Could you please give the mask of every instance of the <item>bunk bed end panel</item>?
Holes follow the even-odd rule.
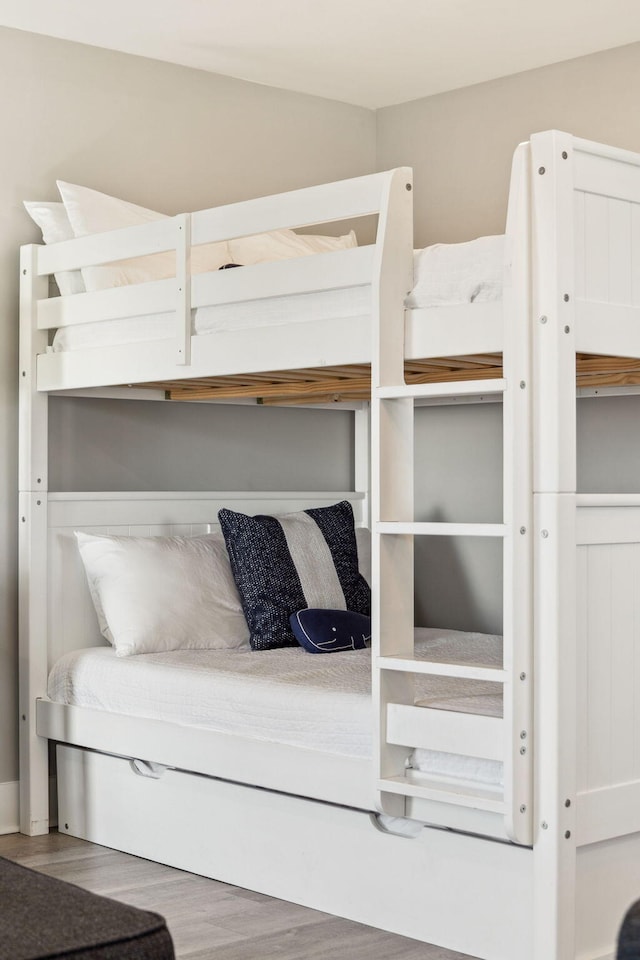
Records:
[[[536,680],[535,767],[536,799],[534,861],[535,959],[612,956],[617,926],[638,888],[640,769],[635,717],[640,695],[640,678],[634,666],[637,641],[636,595],[640,566],[639,495],[576,494],[576,376],[577,353],[640,357],[640,311],[634,297],[638,287],[638,226],[640,222],[640,156],[552,132],[532,136],[533,247],[534,435],[535,676]]]

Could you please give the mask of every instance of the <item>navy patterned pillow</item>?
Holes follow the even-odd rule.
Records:
[[[371,618],[351,611],[308,608],[298,611],[289,618],[295,636],[302,647],[311,653],[327,653],[362,649],[371,644]]]
[[[226,509],[220,510],[218,516],[226,544],[232,570],[250,632],[250,644],[255,651],[297,645],[289,619],[296,612],[307,607],[349,610],[366,615],[370,613],[370,588],[359,571],[352,507],[347,500],[331,506],[311,509],[278,517],[260,515],[252,517]]]

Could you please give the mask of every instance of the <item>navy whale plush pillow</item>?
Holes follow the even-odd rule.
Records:
[[[290,621],[293,632],[300,645],[310,653],[327,653],[362,649],[371,643],[371,622],[370,617],[350,611],[340,610],[306,608],[292,615]]]

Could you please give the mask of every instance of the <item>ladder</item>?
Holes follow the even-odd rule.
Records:
[[[497,814],[505,837],[522,844],[532,843],[532,686],[531,679],[532,609],[532,495],[530,433],[531,407],[531,347],[528,286],[529,252],[521,237],[529,235],[516,220],[529,215],[527,175],[528,152],[521,150],[513,161],[524,168],[511,181],[520,185],[516,196],[510,197],[507,237],[520,237],[517,246],[507,242],[509,264],[503,306],[504,317],[503,376],[492,380],[407,385],[404,378],[404,299],[412,284],[412,171],[401,167],[389,182],[389,201],[384,207],[386,222],[379,224],[379,260],[373,294],[372,394],[371,403],[372,616],[372,684],[374,711],[374,786],[377,809],[393,816],[409,816],[447,825],[458,826],[461,807],[476,815]],[[450,663],[416,657],[414,642],[414,541],[416,537],[493,537],[502,540],[503,570],[503,663],[499,668],[478,662]],[[503,516],[498,523],[418,522],[414,516],[414,421],[416,408],[428,401],[491,394],[503,399]],[[503,690],[503,717],[482,716],[416,705],[413,680],[424,675],[496,682]],[[420,747],[503,762],[504,788],[502,795],[485,787],[415,776],[406,764],[413,750]]]

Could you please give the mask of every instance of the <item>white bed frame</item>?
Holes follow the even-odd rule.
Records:
[[[640,495],[576,494],[575,352],[640,358],[640,156],[551,132],[534,136],[515,153],[509,203],[503,304],[404,312],[403,299],[412,282],[410,171],[403,169],[48,247],[24,247],[21,265],[21,820],[24,833],[48,830],[48,740],[57,741],[60,828],[78,836],[491,960],[593,960],[612,957],[617,930],[627,906],[640,895],[640,657],[640,618],[636,614],[640,565]],[[52,494],[47,485],[47,394],[220,374],[372,362],[370,492],[366,409],[357,409],[355,491],[349,493],[359,521],[373,526],[373,761],[354,762],[299,749],[52,703],[46,697],[47,670],[62,651],[99,640],[71,531],[78,529],[158,533],[209,529],[221,504],[274,512],[337,500],[342,494]],[[433,535],[498,537],[503,540],[504,668],[413,660],[413,539]],[[416,523],[413,510],[413,419],[415,403],[480,395],[501,395],[504,412],[504,513],[501,523]],[[370,247],[189,279],[189,245],[287,226],[300,226],[378,213],[377,241]],[[348,321],[313,322],[245,333],[190,336],[192,305],[370,284],[371,314]],[[67,298],[46,298],[49,273],[176,247],[178,279]],[[176,308],[176,340],[59,354],[47,353],[48,330],[69,323],[172,309]],[[504,718],[496,719],[414,707],[407,677],[418,672],[499,681],[504,689]],[[404,762],[416,745],[503,761],[504,796],[460,784],[412,781]],[[503,352],[502,379],[405,386],[403,359],[494,353]],[[374,811],[428,823],[414,840],[383,832]],[[128,759],[153,760],[172,768],[157,780],[135,775]]]

